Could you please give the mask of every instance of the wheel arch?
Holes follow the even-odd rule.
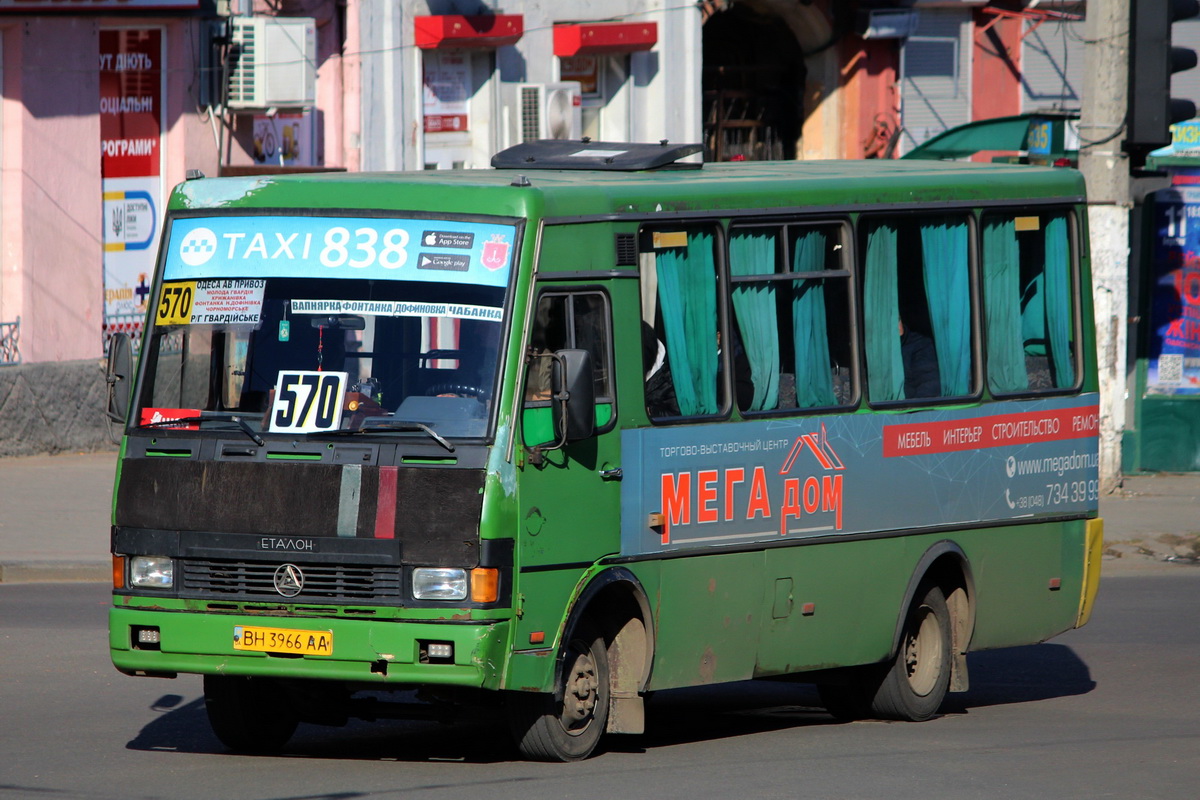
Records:
[[[965,655],[968,649],[974,629],[976,612],[974,579],[970,561],[959,545],[951,540],[942,540],[929,547],[922,555],[913,570],[897,615],[889,657],[894,657],[900,645],[905,620],[909,609],[926,585],[936,585],[942,590],[951,616],[952,630],[952,671],[949,690],[953,692],[966,691],[969,685]]]
[[[624,567],[612,567],[597,573],[578,595],[567,618],[555,658],[554,681],[556,699],[561,699],[565,644],[582,626],[591,625],[603,636],[609,655],[611,709],[608,724],[609,732],[640,733],[644,725],[641,694],[649,682],[653,661],[655,635],[653,614],[643,586],[634,574]]]

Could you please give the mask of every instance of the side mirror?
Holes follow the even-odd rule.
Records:
[[[555,438],[562,444],[589,438],[595,433],[595,407],[594,378],[590,352],[578,349],[564,349],[556,352],[552,361],[551,382]]]
[[[132,343],[128,333],[114,333],[110,339],[106,370],[107,396],[107,416],[114,421],[124,423],[128,414],[132,385],[133,364]]]

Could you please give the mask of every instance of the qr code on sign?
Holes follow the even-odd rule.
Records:
[[[1157,382],[1159,385],[1182,386],[1183,373],[1183,354],[1164,354],[1159,357],[1158,368],[1158,378]]]

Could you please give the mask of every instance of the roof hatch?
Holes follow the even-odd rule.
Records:
[[[526,142],[509,148],[494,155],[491,161],[493,167],[505,169],[532,169],[632,171],[665,168],[701,168],[701,163],[677,163],[681,158],[703,151],[703,144],[671,144],[666,140],[656,143],[595,142],[585,138],[580,140],[545,139]]]

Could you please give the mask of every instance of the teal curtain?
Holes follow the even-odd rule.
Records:
[[[1046,337],[1054,370],[1056,386],[1063,388],[1073,386],[1075,381],[1071,352],[1071,331],[1072,301],[1069,272],[1070,261],[1066,217],[1059,216],[1049,221],[1045,229],[1045,305]]]
[[[897,271],[897,233],[895,228],[881,224],[868,233],[865,260],[864,309],[865,338],[868,372],[868,388],[872,402],[904,399],[904,373],[900,342]]]
[[[824,287],[822,280],[809,279],[801,282],[796,288],[792,303],[797,407],[804,408],[836,405],[830,362]],[[811,230],[798,237],[794,245],[793,272],[811,272],[825,269],[826,234],[819,230]]]
[[[968,230],[966,222],[947,219],[925,223],[920,226],[923,258],[923,277],[933,336],[936,348],[942,396],[960,396],[970,393],[971,373],[971,310],[968,261]]]
[[[1014,392],[1029,389],[1028,378],[1025,366],[1020,303],[1020,253],[1013,218],[988,220],[983,227],[983,265],[989,387],[994,392]]]
[[[677,400],[681,415],[716,414],[719,410],[716,381],[718,369],[717,341],[717,313],[712,233],[690,233],[686,248],[668,248],[657,254],[658,293],[666,336],[666,347]]]
[[[732,300],[744,349],[749,363],[754,391],[749,411],[774,410],[778,405],[780,362],[779,334],[776,307],[776,283],[766,282],[735,284],[732,293]],[[730,240],[730,266],[733,277],[774,273],[777,232],[755,230],[735,233]]]

